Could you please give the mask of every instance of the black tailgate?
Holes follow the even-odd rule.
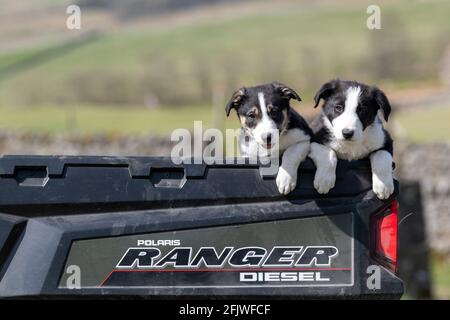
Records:
[[[278,194],[273,176],[262,176],[259,166],[249,164],[215,165],[197,164],[176,166],[167,158],[141,157],[55,157],[4,156],[0,161],[0,296],[125,295],[158,296],[259,296],[302,298],[313,297],[399,297],[403,290],[401,281],[386,269],[381,268],[381,288],[373,290],[367,287],[367,267],[376,263],[369,257],[369,215],[384,209],[390,202],[378,200],[371,191],[370,165],[367,161],[339,162],[336,187],[326,196],[317,195],[312,185],[314,170],[313,162],[305,161],[299,170],[299,184],[287,198]]]

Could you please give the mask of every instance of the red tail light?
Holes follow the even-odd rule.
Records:
[[[372,230],[371,235],[371,253],[374,259],[384,266],[395,272],[397,271],[398,235],[398,205],[397,201],[393,201],[389,207],[385,210],[377,213],[372,216],[371,221]]]

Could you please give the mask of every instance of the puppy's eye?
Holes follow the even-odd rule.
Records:
[[[269,114],[272,115],[276,114],[279,110],[279,107],[274,105],[270,104],[267,109]]]
[[[252,112],[251,112],[247,114],[247,117],[251,119],[254,119],[255,118],[255,114]]]
[[[343,112],[344,111],[344,107],[341,105],[336,105],[335,107],[335,111],[339,112]]]

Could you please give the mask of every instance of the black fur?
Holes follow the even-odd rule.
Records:
[[[300,129],[305,132],[305,133],[311,137],[313,137],[314,134],[312,130],[304,118],[296,111],[292,108],[290,108],[289,117],[289,122],[287,128],[288,130],[296,128]]]
[[[249,128],[254,128],[261,117],[261,111],[259,108],[258,93],[263,92],[267,107],[270,111],[268,114],[272,120],[276,123],[280,133],[290,129],[297,128],[302,130],[308,135],[312,136],[312,132],[307,123],[290,105],[290,100],[294,99],[301,102],[300,96],[292,89],[278,82],[271,83],[252,87],[243,87],[234,92],[225,109],[228,117],[231,109],[235,109],[239,118],[245,120],[245,126]],[[286,112],[288,119],[286,123],[284,112]],[[260,112],[254,112],[256,107]]]
[[[323,84],[314,97],[315,103],[315,107],[319,106],[320,100],[324,100],[322,107],[322,114],[311,122],[311,128],[313,132],[312,142],[316,142],[322,144],[327,144],[333,136],[329,129],[325,126],[323,116],[325,116],[330,122],[341,114],[344,110],[347,88],[354,87],[360,86],[361,90],[360,100],[357,109],[357,115],[361,122],[364,130],[373,123],[377,115],[377,110],[382,110],[385,120],[388,121],[391,110],[391,106],[386,96],[381,90],[376,87],[370,86],[354,81],[345,81],[337,79]],[[385,139],[384,145],[379,150],[387,150],[392,156],[393,152],[393,140],[387,131],[383,128]]]

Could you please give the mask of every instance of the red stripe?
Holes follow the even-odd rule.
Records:
[[[328,271],[351,270],[351,268],[260,268],[254,269],[250,268],[232,269],[198,269],[192,268],[194,269],[142,269],[120,270],[122,269],[113,270],[113,272],[243,272],[248,271],[252,272],[263,271]]]
[[[104,284],[109,278],[113,273],[118,272],[246,272],[244,271],[250,272],[273,271],[350,271],[352,268],[259,268],[255,269],[247,268],[243,268],[239,269],[156,269],[138,270],[140,269],[122,270],[118,269],[116,270],[112,270],[99,286],[100,287],[104,285]]]
[[[112,272],[113,274],[115,270],[112,270],[108,275],[103,281],[100,285],[99,287],[102,287],[103,285],[109,278],[112,274]]]

